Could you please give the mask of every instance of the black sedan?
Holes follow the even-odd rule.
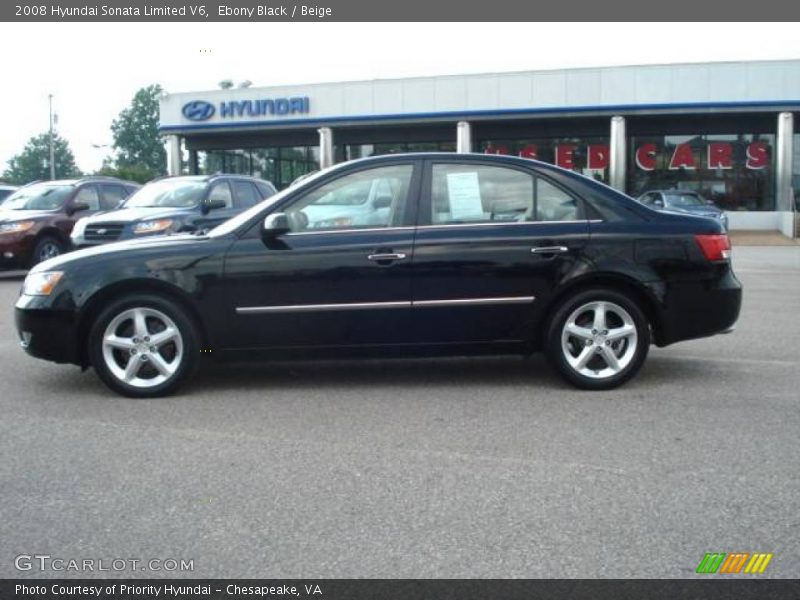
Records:
[[[545,352],[556,369],[570,382],[585,389],[610,389],[630,379],[643,365],[651,342],[660,346],[731,330],[739,314],[742,289],[732,270],[729,240],[718,221],[657,212],[606,186],[557,167],[525,159],[502,156],[443,154],[388,155],[345,163],[319,172],[202,235],[187,234],[118,243],[79,251],[40,264],[29,273],[16,306],[16,323],[22,346],[34,357],[92,367],[110,388],[131,397],[152,397],[174,392],[195,370],[202,359],[416,356]]]

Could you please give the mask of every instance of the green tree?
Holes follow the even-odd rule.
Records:
[[[50,168],[49,133],[46,132],[30,138],[22,152],[12,157],[7,164],[7,168],[3,174],[4,179],[14,184],[21,185],[37,180],[50,180]],[[74,156],[67,141],[58,135],[54,133],[54,149],[55,175],[57,179],[81,176],[80,170],[76,167]]]
[[[115,149],[114,168],[119,169],[132,169],[138,173],[149,173],[148,179],[165,174],[166,164],[166,152],[158,131],[159,115],[159,98],[163,91],[160,85],[155,84],[143,88],[137,91],[129,107],[125,108],[113,122],[111,126]]]

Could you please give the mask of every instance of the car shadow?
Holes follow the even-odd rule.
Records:
[[[366,359],[317,361],[209,363],[202,368],[192,383],[192,387],[217,390],[249,388],[267,386],[271,388],[333,387],[337,386],[364,387],[392,385],[423,388],[473,385],[511,386],[536,382],[555,388],[562,385],[542,356],[526,358],[512,356],[508,357],[492,357],[404,359]]]

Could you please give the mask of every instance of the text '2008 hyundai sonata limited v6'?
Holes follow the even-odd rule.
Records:
[[[77,252],[41,263],[29,273],[16,306],[16,323],[22,345],[31,356],[93,368],[110,388],[131,397],[152,397],[174,392],[193,372],[202,358],[286,358],[545,353],[554,367],[571,383],[585,389],[610,389],[630,379],[643,365],[651,342],[660,346],[731,330],[739,314],[742,289],[732,270],[729,240],[717,219],[657,212],[604,185],[557,167],[522,158],[463,154],[389,155],[349,162],[321,171],[202,235],[189,234],[119,243]]]

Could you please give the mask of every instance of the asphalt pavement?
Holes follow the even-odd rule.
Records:
[[[541,357],[251,364],[206,368],[179,397],[145,401],[120,398],[104,388],[92,371],[30,359],[18,346],[11,310],[23,278],[18,274],[0,275],[0,577],[86,576],[457,578],[551,577],[690,578],[706,552],[769,552],[775,555],[762,577],[797,577],[800,573],[800,247],[736,248],[734,266],[745,287],[744,310],[735,333],[654,349],[636,380],[613,392],[592,393],[573,390],[554,375]],[[193,571],[125,570],[104,572],[17,570],[13,564],[19,555],[44,555],[63,560],[192,560]]]

